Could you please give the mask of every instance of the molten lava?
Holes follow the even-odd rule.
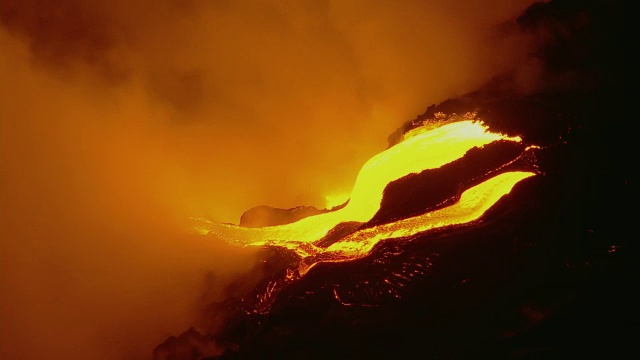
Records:
[[[286,248],[296,253],[302,261],[298,264],[297,273],[290,278],[302,276],[315,265],[322,262],[333,262],[353,260],[367,255],[380,241],[409,237],[429,230],[468,223],[478,219],[519,182],[534,175],[532,171],[509,171],[490,177],[495,168],[486,174],[489,178],[463,192],[452,205],[428,211],[422,214],[370,227],[364,226],[328,244],[320,241],[340,224],[349,223],[367,224],[378,211],[387,185],[410,174],[416,174],[432,169],[436,169],[464,157],[466,153],[475,148],[481,148],[489,144],[500,141],[520,143],[522,139],[489,131],[489,127],[476,119],[444,123],[436,127],[423,126],[405,134],[403,141],[372,157],[362,168],[358,176],[347,204],[339,209],[308,217],[289,224],[256,228],[250,228],[229,224],[209,223],[200,229],[203,233],[214,236],[239,246],[270,246]]]
[[[447,226],[463,224],[477,219],[505,195],[509,193],[515,184],[536,174],[532,172],[512,171],[495,176],[478,185],[467,190],[462,194],[458,202],[454,205],[417,216],[361,230],[356,232],[329,246],[309,261],[299,267],[300,275],[304,275],[312,266],[320,262],[332,262],[353,260],[367,255],[379,241],[407,237],[430,230]]]

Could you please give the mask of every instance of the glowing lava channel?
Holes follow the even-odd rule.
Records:
[[[327,251],[337,254],[347,254],[347,248],[355,248],[355,242],[360,240],[352,236],[345,242],[341,241],[324,250],[312,244],[322,238],[337,225],[344,222],[368,222],[379,209],[385,187],[391,182],[410,174],[441,167],[463,157],[468,151],[475,147],[481,147],[499,140],[521,142],[520,138],[488,131],[488,127],[478,120],[465,120],[445,124],[438,127],[413,134],[400,143],[372,157],[362,168],[357,177],[348,204],[341,209],[308,217],[289,224],[256,228],[248,228],[230,224],[210,223],[201,226],[198,230],[202,233],[217,237],[237,246],[259,246],[263,245],[280,246],[294,250],[303,258]],[[411,219],[406,219],[396,223],[385,225],[383,232],[398,229]],[[449,224],[447,212],[438,212],[442,226]],[[369,238],[370,245],[364,247],[369,249],[375,241]],[[360,232],[358,236],[364,236],[370,232]],[[380,238],[384,235],[376,235],[375,240]],[[441,226],[434,223],[431,227]],[[424,221],[415,219],[415,222]]]
[[[338,262],[352,260],[366,256],[373,248],[380,241],[407,237],[437,228],[468,223],[476,220],[505,195],[519,182],[536,174],[532,172],[520,171],[513,171],[497,175],[463,192],[458,202],[453,205],[417,216],[361,230],[349,235],[319,252],[317,256],[301,263],[299,269],[300,275],[304,275],[311,267],[321,262]]]

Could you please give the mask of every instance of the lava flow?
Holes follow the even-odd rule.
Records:
[[[329,246],[316,256],[304,262],[299,269],[300,275],[304,275],[313,265],[322,262],[332,262],[353,260],[367,255],[379,241],[407,237],[430,230],[443,227],[467,223],[477,219],[483,214],[501,198],[510,192],[513,187],[518,182],[536,174],[534,172],[512,171],[497,175],[474,187],[464,192],[457,203],[448,207],[430,212],[421,215],[358,231]]]
[[[365,256],[381,241],[408,237],[430,230],[468,223],[478,219],[519,182],[536,174],[530,171],[512,171],[500,170],[509,164],[503,164],[497,169],[491,169],[484,174],[482,181],[467,189],[461,194],[455,194],[453,200],[416,216],[412,216],[373,226],[366,225],[380,209],[385,189],[389,184],[409,175],[440,168],[464,157],[470,150],[498,142],[521,143],[522,139],[490,131],[485,124],[477,120],[463,120],[422,126],[406,133],[403,141],[372,157],[362,168],[357,178],[350,198],[345,206],[336,210],[304,218],[289,224],[256,228],[248,228],[230,224],[206,223],[198,229],[205,234],[217,237],[237,246],[269,246],[286,248],[296,253],[301,260],[289,277],[296,278],[303,275],[317,263],[347,261]],[[337,240],[326,241],[337,225],[353,222],[359,226],[350,233],[344,234]]]

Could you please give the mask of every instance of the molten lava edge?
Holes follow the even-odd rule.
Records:
[[[401,142],[374,156],[363,166],[356,180],[350,199],[345,207],[304,218],[290,224],[252,228],[228,224],[207,223],[202,232],[238,246],[264,246],[284,248],[294,252],[301,261],[287,274],[287,280],[293,280],[304,275],[318,263],[348,261],[364,257],[381,241],[408,237],[431,230],[473,222],[479,218],[519,182],[536,174],[532,171],[525,171],[514,165],[522,162],[532,147],[524,148],[520,138],[492,132],[482,122],[475,120],[464,120],[414,131]],[[401,200],[402,189],[410,189],[409,199]],[[391,210],[395,218],[385,215]],[[398,202],[399,207],[388,202]]]

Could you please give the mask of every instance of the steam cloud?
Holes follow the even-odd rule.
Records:
[[[0,256],[0,358],[7,359],[149,358],[153,346],[191,324],[201,302],[225,295],[223,290],[238,274],[250,271],[255,260],[252,251],[232,248],[187,233],[190,216],[237,223],[243,211],[260,204],[285,208],[300,205],[324,206],[324,195],[349,192],[362,163],[386,147],[386,136],[401,123],[424,111],[427,106],[471,90],[498,73],[507,70],[522,58],[524,47],[495,35],[500,25],[522,12],[532,1],[437,1],[433,2],[337,1],[95,1],[63,0],[59,1],[5,0],[0,6],[0,197],[1,201]],[[213,282],[205,282],[206,274],[213,274]],[[209,286],[207,299],[201,296]]]

